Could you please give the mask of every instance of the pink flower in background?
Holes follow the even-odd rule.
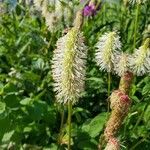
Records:
[[[84,16],[92,16],[96,14],[96,6],[93,4],[89,5],[88,5],[84,7],[83,12]]]
[[[97,12],[100,8],[101,2],[97,8],[97,3],[96,5],[97,2],[88,1],[90,2],[88,3],[87,4],[84,8],[83,11],[83,15],[89,17],[89,16],[93,16],[96,15]],[[81,3],[85,2],[85,0],[81,0]]]

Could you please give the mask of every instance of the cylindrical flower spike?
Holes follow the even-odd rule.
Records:
[[[122,111],[123,113],[127,113],[125,112],[129,110],[127,108],[130,103],[130,99],[129,99],[128,95],[127,95],[123,92],[120,90],[115,90],[111,95],[110,99],[111,105],[110,106],[112,110],[117,109],[115,110]]]
[[[127,0],[123,0],[124,5],[127,6],[127,5],[129,1]]]
[[[74,26],[76,29],[80,29],[83,23],[83,17],[81,9],[80,12],[79,10],[76,14],[76,17],[74,21]]]
[[[110,98],[112,112],[109,120],[108,120],[104,134],[105,135],[105,139],[108,141],[111,137],[115,137],[116,134],[122,123],[122,122],[128,111],[131,103],[129,98],[128,95],[127,95],[123,92],[119,90],[117,90],[113,92]]]
[[[134,4],[141,4],[146,2],[148,0],[129,0],[129,3]]]
[[[150,73],[150,38],[148,38],[140,48],[135,51],[135,52],[130,59],[130,67],[133,73],[137,75],[137,76],[141,76],[147,73]]]
[[[105,33],[103,36],[99,38],[99,41],[96,46],[97,47],[96,54],[96,60],[97,64],[100,68],[102,70],[107,70],[105,71],[110,72],[114,69],[113,60],[114,62],[114,57],[118,52],[116,51],[121,49],[121,43],[119,39],[121,38],[116,34],[118,33],[114,32],[108,32],[110,33]]]
[[[80,97],[81,92],[83,92],[84,88],[85,70],[87,49],[83,42],[84,42],[83,34],[79,32],[76,28],[72,28],[66,35],[58,40],[57,44],[57,48],[54,52],[53,63],[52,68],[53,78],[55,83],[54,84],[54,89],[56,93],[56,98],[59,103],[65,104],[71,101],[72,103],[73,104],[77,102],[79,97]]]
[[[129,57],[131,57],[127,54],[122,52],[121,53],[117,53],[114,58],[114,69],[117,75],[122,76],[128,71],[129,71]]]
[[[107,144],[105,148],[105,150],[120,150],[120,146],[119,141],[114,138],[110,138],[110,139]]]
[[[39,10],[41,10],[41,6],[42,0],[34,0],[33,2],[35,7]]]
[[[71,18],[70,14],[73,16],[75,12],[70,10],[74,8],[72,8],[69,6],[73,3],[70,1],[68,6],[63,5],[61,1],[57,0],[50,0],[52,1],[46,0],[34,0],[34,6],[35,6],[37,10],[41,11],[43,17],[45,18],[46,24],[49,30],[53,32],[53,31],[63,24],[61,22],[63,17],[65,24],[65,25],[70,23],[70,18]],[[73,12],[72,14],[70,13],[72,12]]]
[[[119,84],[119,89],[114,91],[111,95],[110,98],[110,106],[112,110],[112,112],[108,121],[106,125],[106,127],[104,133],[105,139],[107,142],[107,144],[105,150],[119,150],[120,148],[120,147],[119,143],[115,144],[113,144],[117,142],[112,142],[111,139],[113,139],[113,141],[117,141],[117,138],[115,137],[121,125],[129,110],[131,103],[130,99],[128,95],[131,84],[132,83],[133,75],[131,72],[127,71],[121,78],[120,85]]]
[[[57,24],[60,20],[62,15],[59,15],[63,13],[58,12],[60,13],[57,13],[58,9],[57,8],[57,12],[55,9],[52,11],[53,10],[49,10],[49,6],[54,7],[52,8],[56,8],[55,7],[55,5],[59,6],[58,5],[60,6],[62,4],[58,1],[55,2],[55,4],[53,0],[50,2],[47,0],[34,0],[34,6],[35,6],[37,10],[41,11],[42,15],[45,19],[46,23],[47,26],[50,31],[53,31],[54,29],[57,25]],[[57,7],[59,8],[61,7]]]
[[[129,71],[128,71],[121,77],[120,81],[119,90],[120,90],[127,94],[129,93],[130,89],[133,79],[133,73]]]

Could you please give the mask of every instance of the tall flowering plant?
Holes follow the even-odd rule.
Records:
[[[84,38],[81,30],[83,23],[84,17],[93,17],[101,7],[101,1],[92,0],[84,2],[84,0],[80,1],[81,3],[85,3],[83,8],[80,10],[75,9],[71,11],[71,7],[66,7],[62,5],[61,1],[41,1],[39,0],[34,2],[36,8],[39,8],[41,11],[43,16],[45,17],[46,23],[51,32],[59,23],[62,19],[67,20],[66,18],[73,12],[74,24],[73,22],[72,26],[63,37],[59,38],[57,42],[52,61],[52,73],[54,81],[54,90],[56,94],[56,99],[58,103],[68,106],[68,115],[69,137],[67,142],[68,146],[68,150],[72,149],[71,148],[71,125],[72,105],[77,103],[81,94],[84,90],[85,75],[86,71],[87,48],[84,43]],[[150,40],[148,37],[140,47],[131,54],[122,51],[122,44],[120,40],[119,32],[115,31],[111,31],[106,33],[100,37],[96,45],[95,60],[101,71],[107,71],[109,74],[112,73],[120,76],[120,83],[118,89],[112,92],[110,96],[110,107],[112,111],[104,132],[105,141],[107,142],[105,150],[120,150],[120,142],[116,136],[118,131],[121,126],[124,119],[127,115],[131,105],[131,100],[129,94],[130,89],[134,76],[140,76],[145,74],[150,73]],[[133,45],[134,49],[136,45],[136,33],[138,17],[138,10],[136,16],[135,26],[134,41]],[[138,5],[146,1],[132,1],[130,0],[129,3]],[[71,12],[64,15],[65,10]],[[101,145],[99,145],[99,149],[101,149]],[[123,2],[127,4],[127,1]],[[49,9],[48,5],[50,6],[50,11]]]
[[[112,110],[112,112],[106,126],[104,133],[105,139],[107,143],[105,150],[120,150],[120,146],[119,141],[116,137],[116,135],[121,125],[129,110],[131,103],[131,101],[129,97],[129,93],[130,89],[133,79],[134,76],[141,76],[145,74],[149,74],[150,72],[150,39],[148,38],[146,39],[141,47],[132,54],[129,54],[118,51],[117,50],[121,49],[121,46],[117,32],[111,32],[105,34],[100,38],[98,43],[96,47],[97,47],[96,54],[96,61],[101,70],[105,70],[108,72],[112,71],[111,72],[116,74],[120,76],[121,77],[120,82],[119,88],[117,90],[113,91],[111,95],[110,96],[110,106]],[[101,149],[101,146],[99,146],[99,149]]]

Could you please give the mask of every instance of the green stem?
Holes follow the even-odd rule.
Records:
[[[135,21],[134,28],[134,37],[133,48],[133,52],[135,50],[136,46],[136,39],[138,26],[138,19],[140,7],[140,4],[137,4],[136,13]]]
[[[63,136],[63,130],[64,118],[65,114],[64,116],[65,112],[64,114],[64,107],[62,108],[61,117],[61,121],[60,128],[60,132],[58,140],[58,144],[60,144]]]
[[[108,116],[109,118],[110,105],[109,96],[110,96],[111,82],[111,74],[112,73],[108,72],[108,94],[107,92],[108,96],[108,98],[107,105],[108,103],[107,108]]]
[[[111,83],[111,73],[109,71],[108,76],[108,98],[110,95]]]
[[[103,24],[105,24],[106,20],[106,4],[104,4],[103,9]]]
[[[141,121],[145,112],[146,109],[149,104],[149,103],[146,105],[145,106],[140,116],[139,116],[137,121],[133,129],[131,130],[134,132]]]
[[[72,109],[72,103],[73,102],[69,101],[68,106],[68,130],[69,134],[68,132],[69,136],[68,139],[69,137],[68,142],[68,150],[71,150],[71,123]]]

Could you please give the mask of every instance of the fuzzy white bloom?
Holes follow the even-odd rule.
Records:
[[[72,22],[72,19],[76,13],[75,8],[76,10],[77,6],[76,8],[72,1],[69,1],[68,3],[68,7],[64,7],[63,10],[64,21],[69,23]]]
[[[80,96],[81,92],[83,92],[84,91],[85,69],[87,53],[87,49],[83,42],[84,42],[83,35],[74,28],[72,28],[68,33],[57,41],[57,48],[54,52],[54,54],[52,62],[52,73],[54,81],[54,91],[56,92],[56,96],[57,102],[64,104],[68,103],[70,100],[73,104],[77,102]]]
[[[150,73],[150,38],[148,38],[140,48],[136,50],[130,59],[130,67],[133,73],[137,75],[137,76],[141,76],[147,73]]]
[[[51,31],[55,31],[53,30],[56,29],[63,24],[61,22],[63,17],[64,21],[66,24],[70,22],[75,13],[74,14],[73,8],[74,10],[73,6],[73,2],[71,1],[70,0],[67,4],[68,6],[63,5],[61,1],[59,0],[34,0],[34,6],[35,6],[37,10],[41,11],[43,17],[45,18],[46,24],[47,25],[49,30]]]
[[[3,16],[6,11],[6,9],[3,3],[1,1],[0,4],[0,17],[2,14]]]
[[[114,57],[114,67],[115,73],[119,75],[119,76],[123,76],[128,70],[129,72],[129,59],[130,55],[122,52],[118,53],[116,53]]]
[[[47,0],[45,0],[41,3],[43,4],[39,7],[41,7],[42,14],[44,17],[49,13],[50,13],[48,9],[49,3]]]
[[[134,5],[135,4],[141,4],[146,2],[148,0],[129,0],[129,3]]]
[[[34,0],[33,2],[35,7],[39,10],[41,10],[41,6],[42,0]]]
[[[115,53],[118,53],[118,51],[116,51],[121,49],[121,45],[120,38],[117,34],[116,32],[108,32],[110,33],[106,33],[101,37],[100,37],[98,42],[96,46],[97,47],[96,54],[96,60],[97,64],[100,68],[102,70],[106,70],[107,72],[111,72],[113,69],[114,68],[113,63]]]
[[[59,0],[53,1],[55,0],[34,0],[34,6],[35,6],[37,10],[41,11],[42,15],[45,19],[46,23],[47,26],[50,31],[54,31],[55,27],[56,29],[57,27],[60,23],[62,16],[62,12],[61,7],[62,5],[60,1]],[[53,10],[48,10],[51,8]]]
[[[57,15],[56,14],[52,12],[53,13],[47,13],[45,16],[45,21],[47,26],[50,31],[52,31],[56,28],[58,21]]]

